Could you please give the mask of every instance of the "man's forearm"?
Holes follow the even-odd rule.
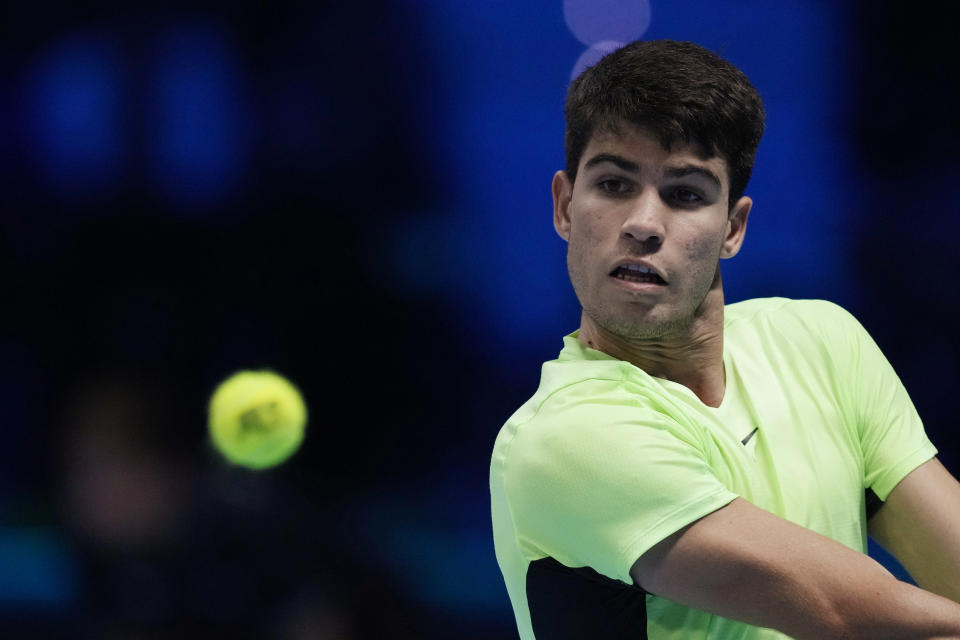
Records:
[[[862,613],[851,620],[847,634],[839,637],[846,638],[861,638],[873,640],[942,639],[960,640],[960,604],[906,583],[890,579],[895,582],[881,588],[876,606],[858,607],[852,609]],[[869,615],[861,615],[866,611],[870,611]]]

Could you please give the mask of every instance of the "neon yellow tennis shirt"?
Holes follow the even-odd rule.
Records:
[[[566,337],[559,358],[544,364],[539,389],[503,426],[496,441],[491,466],[492,515],[496,553],[523,640],[638,638],[684,640],[712,638],[723,640],[785,638],[780,633],[721,618],[644,592],[633,584],[628,571],[640,555],[662,539],[738,497],[864,553],[866,549],[866,491],[883,500],[901,479],[936,453],[902,384],[871,338],[852,316],[831,302],[776,299],[751,300],[726,306],[724,325],[725,396],[720,408],[707,407],[683,385],[652,377],[635,366],[584,346],[574,334]]]

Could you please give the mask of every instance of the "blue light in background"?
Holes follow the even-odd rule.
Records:
[[[120,178],[123,154],[127,142],[120,122],[122,89],[121,60],[116,48],[101,35],[87,34],[71,36],[55,44],[41,55],[26,79],[24,119],[27,123],[27,141],[42,176],[53,189],[68,197],[78,197],[94,195],[116,186]]]
[[[53,611],[62,610],[72,605],[77,597],[78,572],[74,560],[61,536],[51,530],[27,528],[0,527],[0,611],[11,610],[24,614],[39,611]]]
[[[426,111],[437,114],[426,141],[442,159],[436,176],[447,188],[450,200],[433,207],[435,214],[407,227],[405,234],[392,236],[388,241],[402,240],[403,248],[393,247],[392,256],[417,296],[429,289],[458,303],[465,332],[476,334],[486,346],[477,355],[515,364],[519,354],[527,354],[531,363],[550,356],[560,349],[562,335],[576,328],[580,315],[566,274],[563,243],[552,230],[551,177],[563,162],[563,98],[571,64],[583,46],[570,37],[559,0],[550,7],[541,2],[452,3],[436,0],[417,4],[426,39],[431,43],[437,93],[423,97],[432,104]],[[528,378],[523,367],[504,367],[504,374]]]
[[[649,0],[563,0],[563,13],[567,25],[578,40],[589,46],[602,41],[616,41],[625,43],[640,38],[651,23],[651,8]]]
[[[158,41],[151,103],[154,110],[146,147],[155,184],[163,195],[178,208],[194,213],[206,211],[223,203],[237,192],[245,175],[249,159],[248,139],[250,126],[249,108],[241,66],[227,37],[217,25],[198,22],[183,22],[167,30]]]
[[[646,0],[563,0],[563,11],[566,24],[575,37],[589,47],[576,62],[570,77],[571,81],[603,57],[630,42],[640,38],[650,25],[651,17],[650,3]]]

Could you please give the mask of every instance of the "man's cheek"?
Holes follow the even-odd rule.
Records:
[[[718,257],[722,243],[716,241],[712,238],[701,238],[688,241],[684,246],[684,251],[690,261],[700,261],[708,259],[714,259]]]
[[[575,224],[573,231],[582,243],[589,244],[593,243],[598,236],[596,223],[592,225],[588,215],[581,219],[580,224]]]

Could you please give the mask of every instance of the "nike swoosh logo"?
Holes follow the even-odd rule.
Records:
[[[745,446],[753,436],[757,433],[759,427],[755,427],[741,442]]]

